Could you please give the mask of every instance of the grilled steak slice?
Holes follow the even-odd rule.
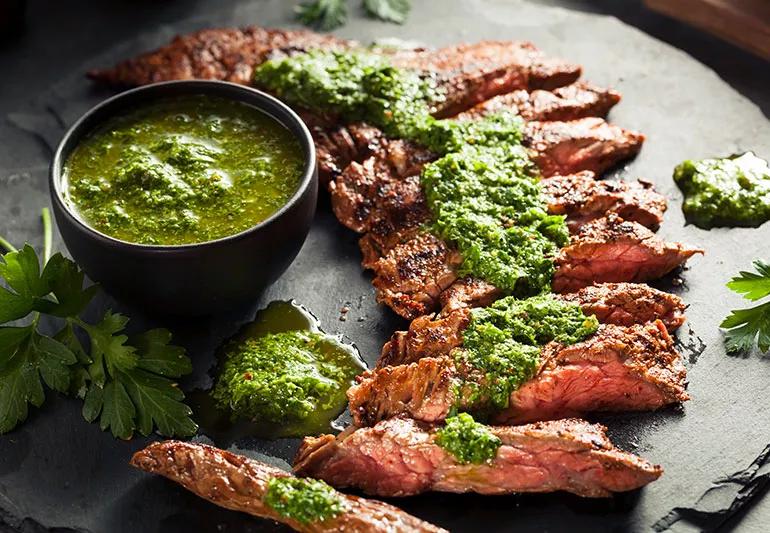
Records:
[[[617,214],[626,220],[636,222],[653,230],[657,229],[662,221],[667,205],[665,197],[653,190],[653,183],[641,180],[633,182],[608,181],[596,181],[592,172],[586,171],[581,173],[567,176],[556,176],[542,181],[541,186],[547,199],[549,212],[553,214],[563,214],[567,216],[571,231],[577,231],[583,224],[611,213]]]
[[[661,320],[669,331],[673,332],[684,323],[685,318],[683,312],[686,307],[678,296],[661,291],[644,284],[622,283],[605,283],[584,288],[577,292],[553,297],[578,304],[586,315],[595,315],[601,323],[628,326]],[[444,307],[437,316],[427,315],[416,318],[411,322],[407,331],[396,331],[383,348],[376,368],[412,363],[424,357],[438,357],[450,354],[453,349],[461,346],[463,341],[462,331],[469,325],[471,317],[471,306]]]
[[[190,34],[177,36],[168,44],[158,49],[124,61],[111,68],[92,70],[87,75],[93,80],[115,86],[135,86],[163,81],[187,79],[217,79],[243,84],[250,83],[254,67],[265,61],[272,52],[278,49],[304,50],[314,48],[348,48],[356,45],[356,43],[331,36],[304,30],[286,30],[250,26],[241,29],[232,28],[205,29]]]
[[[645,227],[635,222],[624,221],[621,217],[612,214],[584,225],[567,246],[562,249],[556,259],[556,272],[554,277],[553,288],[555,292],[572,292],[594,283],[605,282],[642,282],[659,278],[665,275],[694,255],[704,251],[681,243],[665,242]]]
[[[632,283],[602,283],[585,287],[574,293],[563,294],[556,296],[564,300],[579,304],[586,315],[595,315],[600,322],[626,326],[659,320],[664,323],[669,332],[673,332],[681,326],[685,320],[684,312],[686,306],[679,296],[655,289],[646,284]]]
[[[324,120],[315,124],[311,122],[315,117],[307,113],[302,113],[302,118],[309,125],[316,149],[316,153],[319,175],[322,185],[328,185],[330,181],[342,174],[343,170],[353,161],[361,160],[377,149],[384,140],[383,133],[378,129],[363,123],[358,123],[347,126],[332,125],[326,124]]]
[[[564,122],[530,122],[525,125],[525,143],[533,152],[532,156],[544,177],[569,174],[585,170],[589,170],[599,175],[624,160],[635,156],[641,148],[645,135],[609,124],[600,118],[590,117],[577,120]]]
[[[131,460],[132,465],[147,472],[163,475],[204,499],[222,507],[281,522],[298,531],[317,533],[324,532],[347,531],[364,533],[372,531],[387,532],[445,532],[445,530],[418,519],[390,505],[374,500],[339,494],[344,509],[338,516],[319,522],[305,524],[293,519],[283,517],[263,502],[269,481],[276,477],[290,477],[289,473],[263,463],[213,447],[201,444],[176,441],[155,442],[136,453]]]
[[[585,497],[607,497],[614,493],[637,489],[657,479],[663,470],[639,457],[616,449],[606,436],[606,427],[575,419],[560,420],[513,427],[489,427],[490,431],[502,441],[496,456],[490,463],[463,465],[435,442],[435,429],[421,425],[413,420],[396,418],[380,422],[372,428],[350,428],[336,436],[306,437],[295,460],[294,471],[299,475],[320,478],[337,487],[354,487],[368,494],[383,496],[405,496],[431,491],[462,493],[498,494],[565,491]]]
[[[504,110],[511,110],[516,112],[524,119],[530,121],[569,121],[593,116],[602,117],[606,116],[610,109],[620,101],[621,95],[616,91],[595,86],[585,82],[577,82],[567,86],[556,88],[551,91],[537,90],[529,92],[525,90],[519,90],[496,96],[477,105],[456,117],[460,119],[470,119],[479,117]]]
[[[639,411],[656,409],[668,404],[689,399],[685,389],[686,371],[663,322],[657,321],[625,327],[609,324],[602,324],[597,333],[582,342],[567,346],[552,341],[542,349],[540,367],[536,375],[512,393],[508,408],[494,412],[493,420],[508,424],[554,419],[599,411]],[[403,414],[424,422],[432,423],[443,420],[453,408],[482,412],[493,408],[482,399],[458,396],[458,384],[471,382],[483,385],[486,378],[477,371],[463,366],[451,355],[440,357],[425,357],[414,363],[387,367],[363,373],[347,392],[354,421],[358,426],[370,426],[381,420]]]
[[[502,296],[502,292],[491,284],[481,279],[470,277],[464,277],[456,281],[440,295],[439,301],[443,313],[447,313],[457,309],[468,307],[483,307],[489,305]]]
[[[388,254],[377,261],[375,267],[375,277],[372,282],[377,291],[377,301],[385,303],[401,316],[413,318],[425,314],[434,307],[441,292],[454,282],[457,277],[456,270],[461,262],[461,258],[457,252],[440,239],[429,233],[418,233],[406,242],[396,245]]]
[[[461,346],[463,342],[463,332],[467,327],[471,318],[471,308],[464,307],[436,316],[428,315],[420,316],[411,322],[407,331],[396,331],[382,349],[380,357],[377,362],[376,368],[381,368],[412,363],[426,357],[439,357],[450,354],[453,349]]]
[[[445,98],[436,104],[435,115],[439,117],[452,116],[494,96],[518,89],[551,89],[572,83],[580,77],[581,67],[558,59],[548,58],[533,45],[527,42],[495,41],[482,41],[477,43],[453,45],[438,49],[396,50],[389,53],[392,63],[397,66],[423,72],[437,83]]]

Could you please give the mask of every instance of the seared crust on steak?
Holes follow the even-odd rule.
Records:
[[[640,411],[657,409],[665,405],[686,400],[686,371],[664,324],[659,321],[626,327],[603,323],[596,333],[584,341],[568,346],[553,342],[542,348],[540,367],[536,375],[512,393],[508,408],[495,411],[494,420],[509,424],[574,416],[597,411]],[[477,371],[460,366],[455,361],[455,351],[443,357],[424,357],[413,363],[387,367],[365,372],[347,392],[354,421],[358,426],[371,426],[380,420],[404,414],[424,422],[433,423],[443,420],[453,408],[482,412],[493,408],[483,399],[458,397],[458,384],[469,382],[483,384],[486,378]]]
[[[652,183],[641,180],[630,182],[612,181],[608,180],[602,181],[595,180],[593,173],[587,171],[566,176],[555,176],[541,181],[541,187],[547,200],[549,213],[566,215],[571,232],[577,231],[583,224],[611,213],[615,213],[626,220],[637,222],[653,230],[657,229],[662,221],[667,205],[665,197],[654,190]]]
[[[597,117],[590,117],[577,120],[562,122],[529,122],[525,124],[525,134],[524,143],[532,152],[532,157],[544,177],[571,174],[588,169],[598,175],[623,161],[636,155],[640,150],[645,138],[643,134],[612,125]]]
[[[703,253],[703,250],[683,244],[664,241],[648,229],[638,223],[625,221],[619,216],[612,214],[582,226],[581,230],[571,240],[570,244],[562,249],[556,259],[556,271],[552,288],[557,292],[572,292],[594,283],[609,282],[642,282],[659,278],[665,275],[694,255]]]
[[[395,66],[423,72],[435,81],[444,96],[442,101],[436,103],[434,114],[438,117],[452,116],[496,95],[507,93],[516,89],[551,89],[572,83],[580,77],[581,67],[558,59],[548,58],[531,43],[510,41],[483,41],[475,43],[465,43],[437,49],[399,50],[392,51],[387,55]]]
[[[276,477],[289,477],[289,473],[266,464],[207,445],[180,441],[154,442],[134,455],[130,464],[144,471],[164,476],[199,496],[219,506],[284,523],[297,531],[313,533],[343,531],[366,533],[372,531],[393,533],[428,532],[438,533],[446,530],[418,519],[388,504],[359,497],[340,494],[344,509],[340,515],[322,522],[305,524],[282,516],[263,503],[269,481]]]
[[[619,93],[611,89],[602,88],[580,81],[567,86],[556,88],[551,91],[537,90],[529,92],[525,90],[518,90],[489,99],[460,114],[456,118],[466,120],[485,116],[491,113],[507,110],[517,112],[524,120],[533,121],[568,121],[593,116],[602,117],[606,116],[610,109],[620,101],[621,97]]]
[[[405,496],[431,491],[462,493],[498,494],[565,491],[585,497],[607,497],[614,493],[637,489],[657,479],[662,473],[662,469],[637,456],[622,451],[614,447],[607,437],[604,426],[573,419],[544,422],[514,427],[489,427],[490,431],[503,442],[491,463],[463,465],[435,442],[435,429],[407,419],[396,418],[380,422],[372,428],[350,428],[336,437],[329,435],[305,438],[294,463],[294,470],[298,475],[320,478],[337,487],[354,487],[372,495],[387,496]]]
[[[590,286],[574,293],[553,296],[579,305],[586,315],[595,315],[601,323],[628,326],[661,320],[670,332],[676,330],[685,320],[683,312],[686,307],[678,296],[661,291],[644,284],[624,283],[609,283]],[[438,357],[450,354],[453,349],[461,346],[463,341],[462,333],[471,321],[471,306],[458,306],[451,308],[445,306],[437,316],[427,315],[416,318],[410,324],[408,330],[395,332],[384,346],[377,362],[376,368],[412,363],[424,357]]]
[[[639,283],[602,283],[585,287],[574,293],[555,295],[560,299],[578,304],[587,315],[595,315],[600,322],[624,326],[660,320],[664,323],[669,332],[673,332],[684,323],[686,306],[680,297]]]
[[[124,61],[111,68],[88,71],[88,77],[96,81],[115,86],[137,86],[163,81],[193,79],[217,79],[242,84],[249,84],[255,67],[265,61],[272,52],[282,49],[301,50],[316,48],[348,48],[356,46],[356,42],[340,39],[328,34],[323,34],[305,30],[287,30],[251,26],[243,28],[225,28],[205,29],[189,34],[176,36],[170,43],[158,49]]]

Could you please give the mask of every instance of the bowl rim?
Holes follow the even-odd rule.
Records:
[[[53,199],[60,211],[82,231],[104,244],[133,248],[138,251],[157,252],[178,252],[225,244],[245,239],[277,220],[298,203],[317,178],[315,145],[311,134],[306,124],[294,110],[274,96],[249,86],[217,80],[193,79],[158,82],[123,91],[100,102],[81,115],[68,129],[59,142],[53,155],[49,169],[49,186]],[[268,217],[243,231],[216,239],[199,242],[179,244],[147,244],[131,242],[111,236],[92,227],[75,212],[64,199],[61,185],[64,165],[64,150],[75,137],[75,142],[67,157],[80,141],[97,127],[115,115],[115,111],[125,110],[126,108],[109,109],[124,100],[133,98],[142,93],[149,93],[146,102],[171,96],[175,88],[181,88],[179,92],[191,94],[209,94],[251,105],[269,116],[288,129],[299,142],[305,152],[303,172],[295,193],[277,210]],[[286,115],[286,121],[267,108],[266,101]],[[87,125],[98,113],[107,113],[93,125]],[[299,135],[288,126],[289,121],[298,127]],[[233,91],[242,93],[243,98],[233,97]],[[143,102],[135,102],[127,107],[139,107]]]

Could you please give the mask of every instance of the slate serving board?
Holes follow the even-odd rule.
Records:
[[[605,500],[586,500],[564,494],[489,497],[435,494],[394,501],[406,510],[455,531],[691,531],[717,528],[754,497],[764,494],[770,471],[770,362],[755,355],[744,358],[726,356],[717,326],[729,308],[742,303],[723,286],[726,280],[757,257],[770,258],[770,224],[758,229],[719,229],[706,232],[685,224],[679,208],[682,199],[671,179],[672,168],[683,159],[724,155],[750,149],[765,157],[770,157],[770,125],[759,109],[691,57],[614,19],[515,1],[472,0],[418,1],[406,26],[394,26],[364,19],[357,13],[340,35],[367,41],[390,36],[435,45],[484,39],[529,39],[549,53],[583,64],[587,80],[618,88],[625,98],[609,117],[615,123],[643,131],[649,138],[639,158],[615,172],[619,178],[645,177],[671,200],[660,235],[706,247],[707,256],[692,260],[688,269],[659,282],[659,286],[681,295],[690,306],[687,323],[679,333],[680,348],[688,360],[691,400],[686,406],[656,413],[603,417],[615,444],[665,466],[665,476],[642,491]],[[207,504],[171,483],[128,468],[128,457],[151,439],[117,441],[80,417],[80,402],[50,393],[46,402],[21,428],[0,438],[0,531],[273,531],[281,527]],[[182,384],[186,390],[209,386],[214,349],[271,300],[294,298],[312,310],[327,331],[341,333],[354,341],[370,364],[391,332],[407,324],[376,302],[367,275],[360,271],[356,236],[337,224],[323,196],[311,234],[293,266],[253,306],[206,320],[187,321],[153,318],[150,310],[129,309],[105,296],[99,297],[90,310],[94,318],[108,307],[131,315],[135,329],[164,325],[174,331],[176,341],[188,347],[196,371]],[[49,203],[46,176],[49,150],[80,113],[111,93],[93,88],[81,75],[87,68],[103,66],[167,42],[174,34],[212,25],[291,25],[291,1],[255,1],[202,18],[157,28],[108,50],[42,94],[30,108],[9,115],[12,126],[0,124],[0,232],[14,242],[40,243],[39,208]],[[244,440],[234,450],[287,468],[299,441],[287,439],[276,441]],[[342,306],[351,307],[345,321],[339,320]]]

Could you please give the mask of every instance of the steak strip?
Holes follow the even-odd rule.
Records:
[[[536,90],[529,92],[525,90],[518,90],[489,99],[460,114],[455,117],[462,120],[473,119],[504,110],[514,111],[526,121],[569,121],[593,116],[604,117],[621,99],[621,94],[611,89],[601,88],[581,81],[549,91],[543,90]]]
[[[608,283],[586,287],[575,293],[553,297],[579,305],[587,316],[595,315],[601,323],[628,326],[661,320],[670,333],[675,330],[685,321],[683,312],[686,307],[679,297],[642,284],[622,283]],[[462,346],[463,332],[471,321],[471,307],[459,306],[453,308],[444,308],[438,316],[427,315],[416,318],[411,322],[407,331],[396,331],[383,347],[381,355],[377,363],[377,368],[412,363],[424,357],[438,357],[449,354],[453,349]]]
[[[553,341],[542,348],[539,368],[535,376],[513,392],[506,408],[497,410],[483,398],[466,397],[459,386],[465,383],[475,383],[483,386],[487,378],[481,372],[456,361],[454,354],[440,357],[424,357],[413,363],[382,368],[363,373],[347,393],[354,422],[359,426],[371,426],[384,419],[405,415],[430,424],[441,421],[455,408],[478,413],[492,410],[492,421],[508,424],[554,419],[604,411],[647,411],[689,399],[686,390],[686,371],[664,324],[659,321],[626,327],[603,323],[596,333],[584,341],[567,346]]]
[[[263,463],[210,446],[195,443],[175,441],[155,442],[136,453],[131,460],[130,464],[144,471],[164,476],[199,496],[221,507],[284,523],[297,531],[312,533],[346,531],[365,533],[370,531],[394,533],[427,532],[437,533],[447,531],[414,517],[388,504],[354,496],[339,494],[344,508],[341,514],[322,522],[305,524],[282,516],[263,503],[269,481],[276,477],[289,477],[289,473]]]
[[[703,254],[704,250],[679,243],[665,242],[648,229],[638,223],[626,221],[614,214],[591,222],[583,226],[571,240],[570,244],[562,249],[556,259],[556,270],[552,288],[557,292],[572,292],[594,283],[607,282],[643,282],[659,278],[667,274],[696,254]]]
[[[637,456],[615,448],[609,440],[603,426],[576,419],[561,420],[514,427],[489,427],[490,431],[503,442],[491,463],[475,464],[462,464],[435,442],[435,430],[408,419],[396,418],[380,422],[372,428],[350,428],[336,436],[306,437],[295,460],[294,470],[298,475],[317,477],[337,487],[353,487],[368,494],[386,497],[412,495],[430,491],[461,493],[499,494],[565,491],[585,497],[608,497],[615,493],[637,489],[657,479],[662,473],[662,469]]]

